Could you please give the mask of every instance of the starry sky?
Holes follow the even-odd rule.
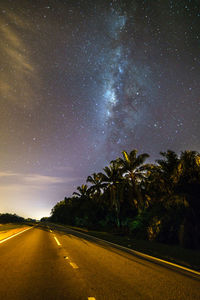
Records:
[[[151,162],[159,157],[159,152],[169,149],[179,152],[186,149],[200,151],[200,0],[184,0],[180,1],[164,0],[149,1],[135,0],[130,1],[104,0],[100,1],[92,0],[0,0],[0,185],[0,212],[16,213],[25,217],[39,218],[49,215],[51,208],[66,196],[70,196],[79,184],[84,183],[88,175],[101,171],[111,160],[120,156],[123,150],[138,149],[139,153],[149,152]]]

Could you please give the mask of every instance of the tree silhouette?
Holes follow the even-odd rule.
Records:
[[[103,181],[102,176],[99,172],[98,174],[96,173],[91,174],[93,175],[88,176],[86,181],[92,184],[92,185],[89,189],[93,194],[94,198],[96,196],[97,200],[98,200],[101,194],[102,189],[103,189],[107,186],[106,183],[101,182]]]
[[[126,151],[122,151],[123,157],[124,158],[120,158],[116,159],[116,162],[121,171],[123,175],[123,177],[127,179],[130,185],[130,191],[132,191],[134,197],[133,199],[134,203],[140,213],[144,205],[143,200],[140,189],[140,184],[145,175],[144,171],[144,167],[142,168],[141,168],[143,165],[145,161],[149,156],[149,155],[145,153],[137,156],[137,150],[132,150],[129,155]]]
[[[137,150],[133,150],[129,153],[123,151],[121,157],[111,161],[109,165],[104,168],[103,172],[95,173],[87,177],[87,183],[91,183],[89,187],[85,184],[78,186],[73,195],[57,203],[52,210],[50,219],[55,222],[59,222],[79,226],[108,230],[114,230],[121,233],[137,234],[147,238],[169,243],[179,243],[184,246],[194,248],[200,248],[200,153],[193,151],[185,151],[178,155],[173,151],[169,150],[160,153],[162,157],[154,163],[144,163],[149,156],[147,153],[137,155]]]

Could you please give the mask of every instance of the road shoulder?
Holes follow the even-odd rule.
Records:
[[[21,227],[15,228],[13,228],[8,230],[0,231],[0,241],[6,240],[6,239],[16,235],[17,234],[24,231],[25,230],[31,228],[30,226],[26,226],[26,225]]]

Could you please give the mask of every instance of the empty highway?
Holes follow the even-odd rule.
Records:
[[[181,270],[150,261],[107,243],[71,230],[72,229],[63,229],[53,225],[47,226],[43,225],[39,225],[28,230],[0,244],[0,298],[5,300],[10,299],[30,300],[34,299],[53,300],[61,299],[118,300],[128,299],[133,300],[142,299],[146,300],[151,299],[177,300],[192,299],[190,300],[200,299],[200,276]]]

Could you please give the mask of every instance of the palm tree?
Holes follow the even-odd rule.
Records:
[[[106,183],[102,183],[102,177],[100,173],[96,174],[98,173],[94,173],[90,176],[88,176],[86,181],[92,184],[92,185],[89,189],[93,194],[94,195],[98,197],[96,198],[99,198],[101,194],[102,189],[106,187]]]
[[[186,243],[188,246],[196,248],[200,247],[200,154],[195,151],[185,151],[181,153],[179,166],[178,167],[179,172],[177,178],[177,192],[182,194],[185,198],[187,206],[187,212],[184,217],[184,225],[183,223],[185,233]]]
[[[178,166],[178,170],[177,179],[180,180],[184,181],[188,183],[197,182],[199,182],[200,178],[200,155],[198,152],[194,151],[185,151],[181,153],[180,160]]]
[[[116,214],[117,221],[117,225],[119,225],[120,221],[119,223],[120,202],[120,185],[123,179],[121,175],[121,171],[119,168],[117,163],[113,161],[114,162],[111,162],[109,166],[107,166],[103,169],[105,173],[99,173],[99,176],[101,176],[102,183],[105,183],[104,187],[105,186],[107,186],[108,191],[109,190],[111,205],[114,209]]]
[[[163,238],[167,239],[167,233],[169,228],[173,228],[170,239],[172,238],[179,239],[179,241],[182,245],[192,247],[199,247],[200,243],[200,204],[199,200],[200,194],[200,155],[194,151],[185,151],[181,153],[180,157],[173,151],[169,150],[166,152],[160,152],[163,158],[156,161],[157,174],[156,171],[149,176],[151,193],[153,189],[157,188],[157,198],[159,203],[159,200],[165,213],[160,216],[166,230],[163,234]]]
[[[141,172],[143,169],[145,173],[145,177],[142,180],[140,185],[142,190],[143,196],[145,199],[146,206],[150,206],[154,205],[154,203],[161,199],[162,199],[162,197],[165,192],[165,184],[161,177],[161,167],[157,165],[149,163],[140,168]]]
[[[166,189],[168,194],[172,194],[174,192],[174,188],[176,183],[179,170],[179,165],[180,161],[177,154],[173,151],[171,150],[167,150],[167,152],[160,152],[160,153],[164,159],[155,160],[160,168],[160,175],[165,184],[165,190],[166,192]]]
[[[73,192],[73,195],[75,195],[79,197],[80,198],[88,198],[90,194],[90,192],[87,185],[82,184],[82,185],[77,187],[77,190],[80,192]]]
[[[156,164],[149,164],[143,165],[146,172],[145,175],[144,186],[146,195],[150,197],[152,204],[156,201],[160,201],[168,199],[170,195],[173,196],[175,187],[177,181],[179,170],[179,163],[180,161],[177,155],[174,151],[169,150],[166,152],[159,152],[163,158],[156,160]]]
[[[74,192],[73,195],[75,195],[77,200],[75,204],[76,210],[74,215],[75,223],[76,226],[89,226],[90,221],[91,217],[90,216],[92,212],[91,206],[92,208],[91,194],[90,196],[91,191],[89,190],[87,185],[83,184],[82,185],[77,187],[78,192]]]
[[[114,185],[118,183],[122,180],[121,173],[118,165],[116,161],[111,161],[110,165],[105,167],[103,170],[104,170],[105,174],[103,173],[99,173],[102,178],[102,182],[107,182],[109,184],[114,184]]]
[[[144,167],[143,165],[145,161],[149,156],[149,155],[145,153],[137,156],[137,150],[132,150],[129,155],[126,151],[122,151],[123,158],[118,158],[116,161],[120,170],[123,175],[123,177],[127,179],[130,184],[131,189],[133,193],[136,197],[137,198],[133,200],[135,205],[138,209],[140,212],[143,208],[143,201],[139,187],[139,184],[144,177],[145,175]]]

